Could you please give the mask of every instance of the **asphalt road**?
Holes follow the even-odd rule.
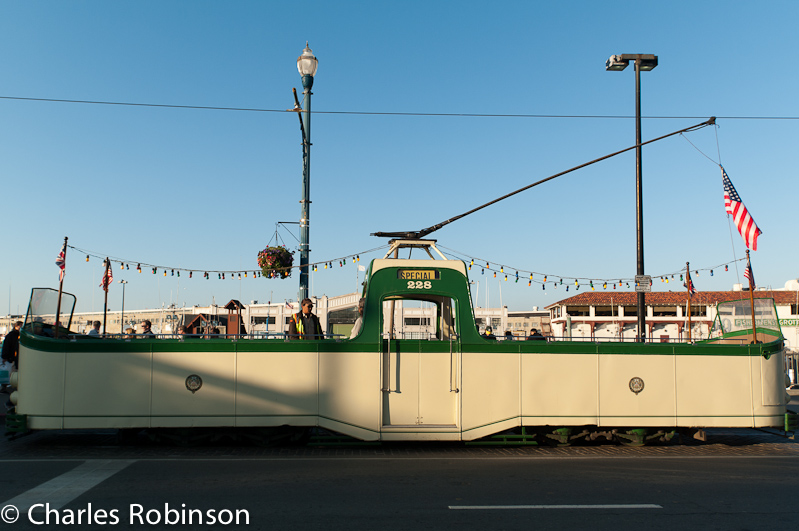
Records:
[[[658,447],[626,448],[607,444],[565,448],[492,448],[457,445],[409,444],[337,448],[261,448],[217,445],[194,448],[178,448],[158,445],[118,446],[112,433],[94,432],[39,434],[0,445],[0,464],[3,480],[0,484],[0,507],[15,505],[20,511],[17,522],[0,524],[7,529],[40,529],[65,523],[83,529],[131,528],[168,529],[187,526],[191,515],[194,527],[270,529],[589,529],[767,529],[794,528],[799,518],[794,496],[799,483],[799,443],[776,434],[752,430],[717,430],[707,443],[695,441]],[[11,519],[14,511],[3,509],[3,517]],[[50,514],[40,511],[50,504]]]
[[[108,461],[20,461],[3,463],[3,506],[13,503],[22,511],[18,522],[4,525],[7,529],[34,529],[80,522],[83,530],[113,527],[168,528],[187,525],[189,515],[202,528],[213,518],[254,529],[531,529],[625,529],[792,529],[799,518],[794,497],[799,481],[798,456],[724,457],[489,457],[476,458],[454,455],[445,457],[333,457],[245,459],[238,458],[141,460],[113,464],[115,469],[108,478],[86,489],[92,472]],[[77,496],[59,507],[64,490],[74,489]],[[87,525],[89,513],[107,523]],[[35,509],[47,503],[51,503],[49,514]],[[46,481],[63,480],[48,491]],[[34,504],[34,512],[29,515],[24,506]],[[31,489],[41,489],[31,498]]]

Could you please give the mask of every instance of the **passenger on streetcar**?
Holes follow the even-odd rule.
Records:
[[[545,340],[545,338],[542,334],[541,335],[537,329],[533,328],[532,330],[531,328],[530,334],[527,339],[528,340]]]
[[[306,298],[301,301],[301,312],[292,315],[290,319],[288,335],[289,339],[299,339],[303,340],[312,339],[324,339],[324,335],[318,317],[312,313],[313,303],[310,298]]]
[[[99,336],[100,334],[100,330],[101,324],[99,320],[95,320],[93,323],[93,327],[92,328],[88,333],[87,335],[94,336]]]
[[[358,307],[358,316],[351,331],[350,338],[351,339],[355,338],[360,332],[362,328],[362,322],[365,299],[361,298],[359,302]]]
[[[149,320],[145,320],[141,322],[142,330],[142,331],[140,335],[145,338],[155,338],[155,334],[152,332],[151,327],[151,323]]]

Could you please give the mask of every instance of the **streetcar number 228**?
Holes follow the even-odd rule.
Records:
[[[431,289],[432,285],[431,281],[424,281],[419,280],[415,281],[407,281],[407,289]]]

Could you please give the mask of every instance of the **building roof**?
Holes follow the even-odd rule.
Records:
[[[245,307],[240,301],[233,299],[227,303],[223,308],[229,310],[233,309],[238,310],[245,309]]]
[[[548,309],[563,305],[584,306],[615,305],[630,306],[637,304],[637,292],[613,291],[604,291],[587,291],[559,301],[545,307]],[[691,298],[692,305],[714,305],[719,302],[742,299],[749,300],[749,291],[698,291]],[[655,292],[645,293],[645,304],[650,306],[659,305],[674,305],[685,304],[687,293],[681,290],[680,292]],[[756,290],[754,294],[755,298],[773,298],[776,304],[781,305],[796,303],[799,292],[795,291],[782,291]]]

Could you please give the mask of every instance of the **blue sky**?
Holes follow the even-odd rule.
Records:
[[[718,116],[718,126],[687,135],[713,161],[720,159],[763,233],[752,259],[758,285],[778,287],[799,276],[796,215],[797,73],[789,61],[799,44],[797,2],[595,2],[258,2],[254,1],[0,2],[0,96],[7,97],[281,110],[293,107],[292,87],[302,90],[295,62],[307,40],[320,62],[312,97],[311,262],[360,254],[362,264],[384,252],[363,253],[386,243],[370,233],[425,228],[530,183],[634,143],[634,72],[605,72],[604,63],[612,53],[654,53],[660,66],[642,75],[643,136],[645,140]],[[299,122],[293,113],[105,105],[0,99],[0,173],[2,177],[3,257],[0,261],[0,314],[24,312],[32,286],[58,287],[58,271],[53,261],[66,235],[71,245],[100,255],[197,271],[256,269],[256,255],[273,237],[277,221],[297,221],[300,215],[301,161]],[[548,273],[548,287],[496,280],[473,270],[483,306],[488,283],[493,307],[501,302],[513,309],[539,308],[575,293],[552,288],[552,278],[629,278],[635,275],[635,156],[631,152],[544,184],[454,223],[430,236],[445,248],[515,270]],[[745,245],[724,214],[720,170],[683,138],[675,137],[643,148],[645,271],[653,275],[677,272],[690,260],[698,290],[723,290],[742,280],[742,268],[705,270],[744,256]],[[276,301],[297,298],[298,274],[284,280],[192,280],[116,269],[115,279],[127,279],[126,308],[222,303],[230,299]],[[78,295],[78,311],[102,309],[101,262],[69,250],[65,290]],[[313,273],[311,293],[332,296],[356,290],[356,265]],[[323,112],[612,116],[617,118],[403,116],[372,114],[328,114]],[[111,310],[121,307],[121,287],[115,283],[109,297]],[[655,282],[654,290],[681,289],[681,282]],[[298,242],[282,231],[290,248]]]

